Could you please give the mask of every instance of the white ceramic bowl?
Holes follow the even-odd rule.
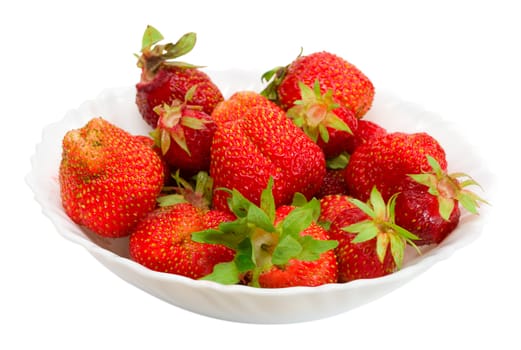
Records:
[[[135,92],[134,87],[107,89],[96,98],[85,102],[76,109],[69,111],[62,120],[46,127],[32,159],[32,169],[26,179],[45,215],[49,217],[63,237],[83,246],[105,266],[124,280],[173,305],[207,316],[231,321],[251,323],[288,323],[314,320],[342,313],[376,299],[401,286],[439,261],[447,258],[456,250],[468,244],[478,237],[485,221],[487,208],[483,208],[481,215],[475,216],[464,214],[457,229],[440,246],[427,248],[421,256],[408,253],[403,268],[398,272],[381,278],[356,281],[344,284],[332,284],[315,287],[298,287],[269,290],[237,285],[226,286],[211,282],[194,280],[180,276],[152,271],[128,259],[127,238],[115,239],[101,238],[74,224],[63,211],[59,195],[58,170],[61,157],[61,140],[68,130],[81,127],[93,117],[101,116],[134,134],[147,134],[149,129],[140,116],[134,102]],[[374,106],[365,118],[378,122],[390,131],[426,131],[439,140],[446,150],[450,169],[470,173],[486,189],[492,178],[486,167],[465,142],[464,135],[439,116],[425,111],[419,106],[405,102],[389,93],[377,91]],[[260,72],[234,71],[209,72],[226,97],[236,90],[250,90],[261,91]],[[451,169],[451,164],[457,164],[457,169]]]

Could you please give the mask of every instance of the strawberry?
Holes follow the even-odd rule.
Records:
[[[345,209],[356,208],[356,207],[352,202],[352,197],[346,195],[338,194],[333,194],[331,195],[327,195],[323,197],[319,200],[320,202],[321,212],[318,221],[322,223],[329,225],[336,219],[336,216],[343,212]]]
[[[266,186],[270,177],[274,177],[274,198],[277,206],[290,203],[295,192],[300,192],[310,199],[321,185],[325,170],[325,161],[323,151],[312,141],[287,117],[283,110],[256,93],[246,92],[238,92],[220,105],[212,116],[217,125],[211,148],[210,176],[214,179],[214,189],[225,188],[236,189],[254,203],[259,204],[261,192]],[[216,209],[228,210],[227,200],[228,192],[216,190],[213,197],[213,203]],[[262,102],[257,104],[258,99]]]
[[[258,93],[253,91],[238,91],[231,96],[225,103],[221,103],[217,105],[211,115],[214,122],[220,126],[224,125],[230,122],[236,121],[243,118],[248,112],[248,110],[259,107],[264,107],[270,109],[279,109],[279,107],[274,103]]]
[[[174,44],[170,43],[162,45],[157,43],[163,40],[163,36],[153,26],[147,26],[143,36],[141,53],[137,64],[141,71],[140,81],[136,85],[136,104],[144,120],[154,129],[157,125],[158,115],[153,111],[156,106],[164,104],[171,104],[174,99],[183,100],[190,87],[197,86],[197,90],[193,94],[191,103],[200,106],[205,113],[210,114],[218,103],[224,99],[219,89],[212,81],[210,77],[196,66],[186,63],[172,60],[191,51],[195,45],[196,39],[196,33],[188,33],[184,35]]]
[[[321,147],[324,152],[326,158],[332,158],[337,156],[345,150],[349,141],[353,136],[353,130],[357,129],[358,121],[353,111],[345,107],[339,106],[333,99],[333,90],[329,90],[324,94],[321,93],[318,80],[316,80],[312,88],[307,86],[299,81],[302,99],[294,102],[294,106],[287,111],[287,115],[315,142]]]
[[[345,171],[345,177],[349,195],[362,200],[367,200],[373,186],[377,187],[386,201],[394,194],[399,191],[399,185],[407,174],[413,174],[420,173],[429,167],[426,155],[429,155],[438,161],[442,169],[446,170],[447,164],[444,150],[435,138],[426,133],[414,133],[392,132],[380,137],[375,138],[357,148],[351,155]]]
[[[179,169],[186,174],[192,175],[200,171],[207,171],[210,163],[210,148],[216,127],[211,117],[197,106],[190,105],[190,100],[198,87],[194,86],[188,90],[184,103],[179,100],[174,100],[171,105],[164,104],[156,106],[154,110],[159,116],[157,127],[152,133],[157,146],[161,149],[163,157],[171,169]]]
[[[361,145],[371,141],[375,138],[385,135],[387,132],[385,128],[374,122],[366,119],[362,119],[358,121],[357,127],[354,131],[353,137],[349,138],[347,142],[346,148],[346,152],[350,154],[357,148]]]
[[[285,110],[292,108],[295,102],[302,99],[299,82],[311,87],[317,79],[323,94],[332,89],[334,100],[341,106],[352,110],[358,118],[362,118],[371,107],[374,97],[374,87],[371,81],[356,67],[339,56],[323,51],[304,56],[300,55],[286,67],[278,67],[265,73],[262,77],[265,81],[271,81],[261,93],[277,103]]]
[[[262,191],[260,208],[236,190],[229,191],[231,194],[230,207],[237,217],[237,221],[220,224],[218,228],[194,233],[191,238],[198,242],[222,244],[236,251],[233,261],[216,265],[212,273],[203,278],[225,284],[241,283],[256,287],[275,288],[298,286],[313,286],[337,282],[337,265],[335,255],[332,249],[337,246],[337,242],[329,240],[327,231],[315,223],[320,211],[320,206],[317,200],[313,199],[300,207],[282,205],[276,209],[273,193],[273,178],[270,178],[267,188]]]
[[[92,118],[83,128],[68,131],[63,138],[62,147],[62,157],[59,170],[59,176],[62,204],[67,215],[76,223],[85,227],[102,236],[111,237],[121,237],[127,235],[139,219],[155,208],[156,198],[162,189],[164,178],[164,167],[160,158],[148,143],[140,136],[134,136],[101,118]]]
[[[459,203],[472,214],[476,214],[480,203],[488,203],[465,187],[479,184],[470,177],[463,173],[447,174],[433,157],[426,156],[432,170],[417,174],[411,174],[405,178],[399,188],[400,192],[396,201],[396,223],[418,236],[421,240],[414,242],[418,245],[437,244],[444,240],[458,225],[460,218]]]
[[[330,238],[339,241],[335,251],[338,260],[339,282],[347,282],[359,279],[381,277],[389,274],[402,267],[406,244],[416,247],[412,240],[418,239],[414,234],[395,224],[394,208],[396,195],[392,196],[386,204],[378,191],[374,186],[367,204],[356,199],[350,199],[356,207],[348,208],[337,214],[329,230]]]
[[[200,278],[212,272],[213,268],[216,264],[232,260],[234,255],[232,250],[222,245],[200,243],[192,241],[191,233],[216,227],[223,222],[232,221],[236,218],[232,214],[211,210],[204,210],[196,207],[189,203],[180,203],[174,205],[161,207],[149,213],[140,220],[130,235],[129,244],[130,257],[139,264],[156,271],[181,275],[194,279]]]
[[[336,283],[338,279],[338,273],[336,257],[333,250],[327,250],[325,253],[313,253],[318,255],[317,259],[309,261],[305,258],[299,257],[291,258],[284,264],[279,263],[266,269],[259,276],[259,286],[266,288],[280,288],[296,286],[316,286],[328,283]],[[316,223],[311,223],[308,227],[300,232],[300,239],[305,243],[307,238],[311,241],[314,240],[320,244],[330,244],[331,249],[338,243],[329,240],[329,235],[327,231]],[[275,226],[284,221],[296,208],[288,205],[277,208],[276,215]],[[289,250],[292,248],[284,248]],[[283,246],[279,244],[279,247]]]
[[[170,184],[171,182],[171,173],[168,165],[163,156],[161,149],[156,144],[156,143],[152,137],[143,135],[135,135],[135,138],[139,140],[145,144],[148,147],[152,148],[154,151],[160,158],[163,165],[162,166],[164,170],[164,185],[166,186]]]
[[[408,229],[420,238],[416,243],[418,245],[437,244],[444,240],[458,225],[460,218],[460,210],[458,206],[454,206],[447,219],[443,219],[439,212],[439,204],[437,198],[429,193],[426,187],[419,185],[413,180],[407,177],[402,184],[403,190],[399,195],[396,202],[396,222],[401,226]]]

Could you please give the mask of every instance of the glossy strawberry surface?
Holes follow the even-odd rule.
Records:
[[[193,175],[199,171],[208,171],[210,163],[210,148],[216,128],[216,126],[211,117],[203,111],[193,106],[182,104],[173,107],[166,105],[162,105],[154,109],[159,115],[159,119],[155,130],[152,134],[157,144],[161,150],[162,155],[172,172],[178,170],[182,171],[184,175],[189,176]]]
[[[244,103],[242,94],[238,93],[219,106],[219,114],[228,109],[233,112],[233,117],[226,117],[230,120],[222,124],[217,120],[218,127],[215,133],[211,150],[210,174],[213,178],[215,188],[237,189],[255,203],[259,203],[261,193],[272,176],[275,182],[273,194],[277,205],[290,203],[295,192],[300,192],[310,198],[320,187],[325,171],[325,160],[324,155],[320,148],[313,142],[287,117],[282,109],[266,101],[263,105],[251,108],[241,108]],[[216,191],[214,195],[214,205],[221,210],[227,208],[226,198],[227,194],[222,191]],[[265,100],[255,95],[257,99]],[[235,111],[242,111],[235,115]]]
[[[404,182],[401,186],[401,191],[396,200],[396,223],[418,236],[420,239],[414,242],[416,245],[437,244],[441,242],[457,227],[460,217],[460,209],[458,205],[455,205],[449,217],[446,221],[440,214],[438,198],[434,195],[430,194],[427,187],[417,183],[410,178],[406,178]]]
[[[214,211],[205,211],[187,203],[170,206],[162,207],[151,212],[141,220],[131,234],[129,242],[129,250],[131,258],[135,261],[153,270],[162,272],[179,274],[194,279],[200,278],[212,272],[213,266],[218,263],[229,261],[233,258],[233,251],[221,245],[194,242],[191,238],[192,233],[198,231],[215,227],[222,222],[235,219],[233,215]]]
[[[157,126],[158,115],[154,110],[155,107],[164,103],[171,104],[174,99],[183,100],[188,90],[193,86],[197,86],[191,101],[192,104],[201,106],[206,113],[210,114],[218,103],[224,99],[218,87],[214,84],[206,73],[198,69],[192,68],[165,67],[159,69],[157,73],[151,78],[143,78],[136,86],[136,102],[139,112],[147,123],[154,128]]]
[[[378,124],[372,121],[366,119],[362,119],[358,121],[357,129],[353,131],[353,136],[347,140],[345,150],[350,154],[354,152],[356,148],[357,148],[361,145],[371,141],[376,138],[385,135],[387,132],[385,128]]]
[[[416,133],[393,132],[374,139],[358,147],[351,156],[345,172],[345,177],[349,195],[366,201],[374,185],[382,194],[385,200],[399,191],[399,186],[407,174],[415,174],[431,168],[425,156],[429,155],[437,160],[444,170],[447,166],[444,150],[435,138],[424,132]]]
[[[357,235],[346,231],[342,229],[352,224],[357,223],[370,218],[357,207],[346,209],[340,213],[333,222],[329,231],[330,238],[338,241],[338,246],[335,251],[337,257],[339,273],[339,282],[347,282],[359,279],[382,277],[395,271],[396,265],[389,249],[388,249],[383,262],[378,259],[376,248],[376,238],[371,239],[360,243],[354,243],[353,240]]]
[[[291,108],[295,102],[301,98],[298,82],[302,82],[309,86],[313,85],[314,81],[318,79],[323,94],[329,89],[333,89],[333,95],[338,103],[342,106],[349,108],[354,111],[358,118],[362,118],[372,105],[374,97],[374,86],[364,73],[355,66],[344,59],[334,54],[328,52],[322,51],[299,57],[288,66],[286,74],[278,88],[279,102],[284,109]]]

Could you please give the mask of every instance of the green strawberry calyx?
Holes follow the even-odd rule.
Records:
[[[376,238],[376,251],[379,261],[383,263],[389,248],[397,268],[400,269],[403,263],[405,248],[407,244],[412,245],[420,255],[420,252],[414,242],[418,237],[409,231],[395,224],[395,204],[398,193],[390,197],[386,204],[383,198],[379,191],[373,186],[368,202],[365,203],[355,198],[348,199],[370,218],[342,228],[342,230],[356,235],[351,242],[356,243],[366,242],[372,239]]]
[[[173,60],[188,53],[194,48],[196,41],[196,33],[190,32],[184,34],[176,43],[158,44],[165,38],[157,29],[149,24],[146,28],[142,38],[141,53],[135,55],[138,59],[137,66],[143,70],[143,78],[150,81],[155,75],[161,66],[174,66],[182,68],[201,68],[197,66],[184,62],[176,61]]]
[[[478,214],[478,209],[481,203],[488,204],[488,202],[473,192],[465,188],[472,185],[480,186],[477,182],[468,175],[460,172],[448,174],[443,170],[437,160],[427,154],[427,159],[432,171],[416,174],[409,174],[410,177],[417,182],[428,187],[428,192],[432,195],[436,196],[438,200],[440,216],[445,220],[448,221],[455,206],[459,203],[472,214]]]
[[[265,72],[261,77],[261,81],[270,83],[261,91],[261,95],[274,102],[278,104],[279,100],[278,91],[278,86],[281,84],[285,77],[287,72],[287,66],[278,66],[269,71]]]
[[[272,192],[274,179],[270,178],[267,188],[262,191],[260,207],[256,205],[243,196],[239,191],[223,189],[231,193],[229,202],[230,208],[237,218],[234,222],[221,223],[218,228],[192,233],[192,240],[203,243],[222,244],[236,251],[235,258],[230,262],[217,264],[212,273],[202,278],[224,284],[236,284],[242,281],[247,275],[247,284],[259,288],[259,275],[275,266],[283,268],[291,259],[306,261],[316,261],[323,253],[336,247],[339,242],[332,240],[318,240],[308,235],[302,236],[301,232],[307,229],[312,223],[316,221],[320,213],[320,204],[318,200],[313,199],[302,206],[294,208],[284,219],[275,224],[276,211],[274,198]]]
[[[326,93],[322,94],[320,84],[317,78],[314,83],[312,88],[299,81],[298,83],[301,93],[301,99],[294,102],[294,106],[287,111],[288,117],[292,119],[296,125],[302,129],[314,142],[317,142],[319,135],[326,144],[329,140],[329,135],[328,128],[346,132],[353,134],[348,125],[334,113],[335,109],[339,108],[339,104],[334,101],[333,94],[333,90],[329,89]]]
[[[162,195],[158,196],[157,201],[159,206],[162,207],[175,205],[181,203],[189,203],[198,208],[206,210],[210,209],[210,206],[212,198],[213,180],[206,171],[200,171],[189,180],[182,178],[178,169],[175,173],[171,174],[176,183],[176,186],[165,186],[162,191]]]
[[[176,99],[170,105],[166,103],[154,107],[154,112],[159,115],[157,128],[150,133],[155,142],[156,146],[160,147],[162,154],[165,155],[168,151],[173,140],[191,157],[191,153],[187,145],[184,129],[185,127],[196,130],[201,130],[205,128],[207,123],[212,121],[206,120],[183,115],[183,109],[189,109],[202,110],[202,106],[191,105],[189,104],[198,85],[193,85],[186,93],[184,102]]]

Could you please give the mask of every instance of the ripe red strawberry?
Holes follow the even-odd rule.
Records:
[[[140,82],[136,86],[136,103],[143,118],[151,127],[156,128],[158,116],[154,111],[155,106],[165,104],[171,104],[174,99],[183,100],[188,90],[194,86],[198,86],[192,97],[192,104],[202,106],[204,112],[210,114],[218,103],[224,99],[219,89],[212,81],[210,77],[196,66],[172,60],[191,51],[195,44],[196,38],[196,33],[188,33],[181,37],[178,42],[174,44],[170,43],[162,45],[157,43],[163,40],[163,36],[152,26],[147,26],[143,36],[141,53],[137,65],[142,70]]]
[[[164,167],[160,158],[150,146],[140,137],[132,135],[101,118],[93,118],[82,128],[67,132],[63,139],[63,148],[59,174],[62,205],[68,216],[76,223],[86,227],[100,235],[110,237],[119,237],[127,235],[139,219],[156,207],[156,198],[162,189],[164,178]]]
[[[258,93],[253,91],[240,91],[235,93],[226,101],[217,105],[211,115],[215,123],[221,126],[230,122],[234,122],[244,117],[248,112],[251,109],[259,107],[263,107],[271,109],[279,109],[279,107],[274,103]]]
[[[440,243],[457,227],[460,217],[459,203],[471,213],[476,214],[480,203],[488,203],[465,187],[472,185],[479,185],[469,176],[462,173],[448,174],[442,170],[437,161],[431,157],[427,157],[432,170],[419,174],[411,174],[405,178],[399,188],[400,192],[396,201],[396,223],[412,232],[421,239],[415,242],[417,245],[434,244]]]
[[[156,128],[152,134],[156,143],[160,147],[164,159],[172,170],[179,169],[186,175],[192,175],[200,171],[208,171],[210,162],[210,148],[216,127],[210,115],[209,115],[196,106],[190,105],[190,101],[196,90],[196,86],[193,86],[188,92],[184,102],[175,99],[171,105],[164,104],[155,107],[154,111],[160,116]]]
[[[337,281],[337,265],[335,255],[332,249],[337,246],[337,242],[329,240],[327,231],[315,223],[320,210],[318,201],[313,199],[300,207],[286,206],[275,207],[275,200],[272,193],[273,179],[270,179],[267,189],[263,190],[260,208],[255,205],[236,190],[232,191],[231,207],[237,218],[236,222],[220,224],[218,229],[202,231],[192,235],[192,239],[202,242],[226,245],[236,251],[233,261],[216,265],[212,274],[203,278],[225,284],[235,284],[241,282],[255,287],[278,288],[297,286],[314,286]]]
[[[407,174],[416,174],[430,168],[426,156],[429,155],[438,161],[444,171],[447,167],[444,150],[436,139],[426,133],[413,133],[393,132],[374,139],[358,147],[352,154],[346,168],[345,175],[348,193],[352,196],[362,200],[367,200],[374,185],[380,191],[384,199],[388,200],[392,195],[399,191],[399,185]]]
[[[305,135],[286,115],[281,109],[256,93],[238,92],[229,99],[220,104],[215,114],[226,116],[227,122],[221,122],[219,116],[215,116],[217,127],[211,148],[210,174],[214,181],[214,188],[225,188],[236,189],[256,204],[260,203],[260,196],[270,177],[274,177],[274,195],[277,206],[290,203],[295,192],[299,192],[310,199],[321,185],[325,170],[325,161],[323,151]],[[213,203],[216,209],[227,210],[227,199],[229,195],[225,192],[216,190],[213,197]],[[251,107],[250,99],[265,101],[257,106]],[[234,116],[225,112],[241,111]]]
[[[375,138],[385,135],[387,133],[386,129],[374,122],[370,121],[366,119],[360,119],[358,123],[356,130],[354,130],[354,135],[347,141],[346,150],[349,154],[353,153],[355,149],[361,145],[371,141]]]
[[[335,255],[332,249],[321,254],[318,259],[311,261],[301,260],[297,258],[292,258],[283,266],[274,265],[260,274],[259,279],[259,286],[266,288],[281,288],[295,286],[316,286],[328,283],[337,283],[337,264]],[[300,232],[300,237],[311,237],[316,240],[325,241],[329,240],[329,234],[325,229],[315,223],[311,223],[309,227]],[[275,226],[284,220],[295,208],[291,206],[281,206],[276,211],[276,215]]]
[[[346,195],[338,194],[331,195],[326,195],[320,199],[320,204],[321,210],[320,215],[318,221],[322,223],[330,224],[337,218],[335,217],[344,211],[344,210],[357,207],[352,203],[352,197]]]
[[[414,246],[413,239],[418,239],[415,235],[395,224],[394,207],[396,196],[392,196],[386,204],[378,191],[373,187],[368,204],[355,199],[351,199],[357,207],[346,209],[336,216],[329,230],[330,238],[338,241],[338,245],[335,250],[338,262],[339,282],[349,282],[357,279],[374,278],[387,275],[401,268],[406,245],[410,244]]]
[[[460,210],[458,206],[454,206],[447,220],[443,219],[439,213],[439,205],[437,197],[430,194],[425,186],[421,186],[413,180],[411,178],[404,180],[403,190],[399,195],[396,202],[396,222],[401,226],[408,229],[420,238],[416,243],[418,245],[435,244],[439,243],[443,240],[457,227],[460,217]]]
[[[298,126],[315,142],[321,147],[327,159],[335,157],[346,150],[349,141],[353,136],[353,131],[357,129],[358,121],[353,111],[345,107],[340,106],[333,100],[333,90],[329,90],[324,94],[321,93],[318,80],[316,80],[312,89],[299,81],[302,99],[295,102],[293,107],[288,110],[287,114],[294,122]]]
[[[216,227],[223,222],[232,221],[236,218],[228,213],[204,210],[187,203],[181,203],[175,205],[161,207],[151,212],[138,222],[129,239],[129,247],[130,257],[135,261],[153,270],[181,275],[195,279],[200,278],[212,272],[214,266],[219,263],[231,261],[234,255],[232,250],[222,245],[200,243],[192,241],[191,233]]]
[[[261,93],[270,99],[277,102],[285,110],[293,107],[294,103],[302,98],[299,86],[299,81],[308,86],[312,86],[318,79],[322,93],[332,89],[334,99],[340,106],[350,108],[358,118],[362,118],[371,107],[374,97],[374,87],[371,81],[356,67],[337,55],[327,52],[318,52],[305,56],[300,56],[286,67],[278,67],[264,74],[263,79],[267,81],[273,80]]]
[[[163,165],[162,166],[164,170],[164,185],[167,186],[172,183],[171,172],[162,154],[161,150],[156,144],[153,138],[148,135],[149,136],[141,135],[135,135],[135,138],[139,140],[145,144],[148,147],[152,148],[156,154],[160,157],[161,160]]]

